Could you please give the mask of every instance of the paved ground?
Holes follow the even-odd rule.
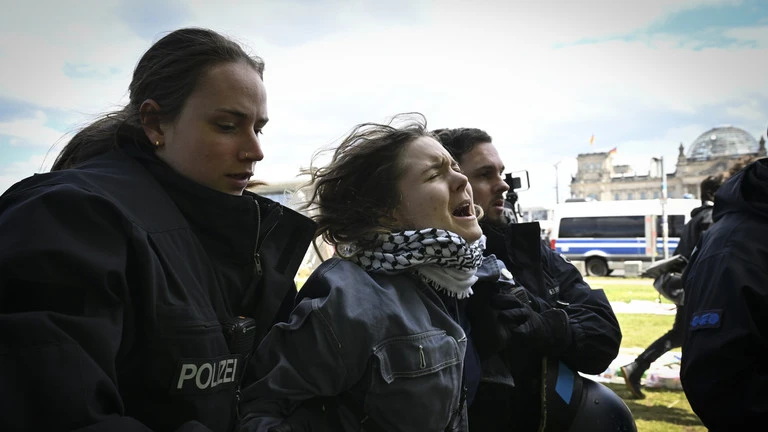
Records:
[[[645,373],[641,383],[644,387],[657,388],[682,389],[679,378],[680,362],[680,349],[678,348],[662,355]],[[633,300],[629,302],[611,302],[612,307],[615,313],[637,313],[671,315],[676,314],[676,307],[672,304],[646,300]],[[624,383],[624,379],[621,375],[620,367],[631,362],[642,352],[644,348],[622,348],[616,358],[606,370],[601,374],[589,377],[601,382]],[[648,285],[648,280],[620,279],[611,280],[611,284],[629,284]],[[600,283],[589,283],[594,288],[599,288]]]
[[[668,303],[659,303],[655,301],[639,300],[633,300],[629,302],[612,302],[611,304],[615,313],[638,313],[653,314],[674,315],[676,311],[676,307]],[[617,277],[616,278],[610,277],[610,285],[626,285],[649,286],[651,283],[650,279],[625,279]],[[588,277],[585,279],[593,289],[600,289],[604,283],[605,279],[596,279]]]
[[[659,303],[655,301],[643,300],[633,300],[627,303],[625,302],[612,302],[611,305],[615,313],[635,313],[652,314],[675,315],[676,311],[676,306],[668,303]]]
[[[680,366],[680,350],[677,349],[666,353],[650,366],[641,380],[641,386],[649,388],[664,388],[680,390],[682,389],[679,376]],[[620,367],[631,362],[642,352],[643,348],[632,348],[630,349],[621,349],[619,354],[605,371],[598,375],[583,375],[591,378],[596,381],[623,384],[625,383],[620,371]]]

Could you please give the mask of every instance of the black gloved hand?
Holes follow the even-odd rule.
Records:
[[[499,334],[499,339],[503,344],[505,348],[513,345],[533,346],[540,355],[558,356],[567,349],[571,342],[571,333],[566,312],[561,309],[548,309],[538,314],[530,305],[523,302],[517,296],[507,293],[500,293],[492,296],[490,302],[493,309],[497,310],[496,319],[499,324],[498,330]]]

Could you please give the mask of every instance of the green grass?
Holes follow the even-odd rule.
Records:
[[[657,291],[653,288],[651,279],[641,278],[629,278],[605,277],[601,278],[589,277],[587,280],[592,288],[603,288],[610,301],[628,302],[632,300],[660,301],[664,304],[673,304],[669,300],[659,295]]]
[[[614,384],[607,384],[617,395],[623,399],[631,411],[637,426],[638,432],[667,432],[671,431],[692,432],[703,432],[707,431],[690,407],[683,391],[647,388],[642,389],[647,398],[641,400],[631,399],[629,391],[623,384]]]
[[[671,329],[674,321],[674,315],[635,314],[625,313],[616,313],[622,332],[622,348],[645,348],[658,338]]]
[[[666,432],[670,431],[693,432],[703,432],[707,430],[692,410],[682,390],[675,390],[648,388],[642,389],[647,398],[640,400],[632,399],[630,393],[623,384],[609,384],[608,386],[624,400],[632,412],[639,432]],[[623,333],[621,348],[644,348],[670,329],[674,320],[674,315],[663,315],[616,313]],[[611,302],[628,302],[632,300],[644,300],[659,301],[659,296],[650,279],[627,279],[615,278],[588,278],[587,280],[593,288],[602,288]],[[672,304],[662,297],[660,302]],[[679,348],[672,351],[680,352]],[[641,282],[636,284],[630,282]]]

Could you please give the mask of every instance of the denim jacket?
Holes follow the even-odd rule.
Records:
[[[462,379],[467,336],[436,292],[411,273],[392,275],[370,274],[349,261],[333,258],[320,265],[302,288],[303,299],[297,304],[288,321],[274,326],[256,352],[256,357],[251,365],[262,378],[244,390],[241,412],[244,416],[242,430],[263,431],[280,424],[304,401],[320,396],[330,397],[351,392],[361,404],[366,415],[381,428],[390,431],[467,431],[466,408],[463,402]],[[361,430],[360,420],[341,414],[345,431]],[[454,302],[447,307],[457,307],[459,303]]]

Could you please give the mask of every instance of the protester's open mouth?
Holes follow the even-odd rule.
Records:
[[[471,202],[463,202],[452,212],[453,216],[460,217],[468,217],[473,216],[473,210]]]

